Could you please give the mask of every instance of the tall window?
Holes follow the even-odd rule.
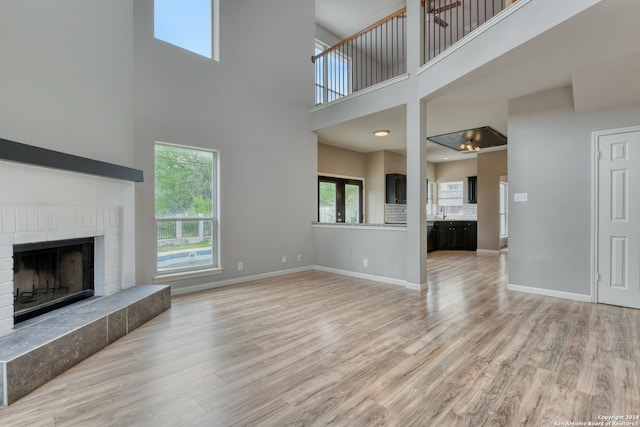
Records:
[[[219,264],[218,223],[217,218],[218,205],[217,198],[217,152],[156,142],[155,149],[155,215],[157,239],[157,272],[162,273],[218,268]]]
[[[440,214],[447,215],[458,215],[462,214],[463,200],[463,191],[464,185],[462,181],[456,181],[452,182],[442,182],[438,183],[438,192],[437,197],[440,210]]]
[[[508,209],[508,183],[504,182],[500,182],[500,233],[500,237],[508,237],[508,223],[507,219]]]
[[[217,6],[217,0],[191,0],[187,1],[165,0],[154,0],[154,37],[174,45],[212,59],[213,25],[213,15],[212,5]]]
[[[316,77],[316,105],[318,105],[335,100],[347,95],[351,92],[351,59],[347,56],[335,50],[326,55],[317,59],[315,63],[316,71],[315,75]],[[318,54],[330,47],[316,40],[315,54]]]
[[[362,194],[363,182],[360,180],[320,176],[318,179],[318,190],[319,204],[318,221],[325,223],[359,223],[363,222],[363,207]]]

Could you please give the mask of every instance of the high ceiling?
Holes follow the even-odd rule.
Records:
[[[626,16],[640,16],[640,0],[605,0],[516,49],[451,84],[443,91],[430,97],[427,109],[427,132],[429,136],[489,125],[507,136],[507,106],[510,99],[545,90],[570,85],[575,74],[585,82],[600,82],[600,92],[589,95],[591,85],[583,84],[579,89],[588,95],[574,96],[574,99],[593,104],[603,103],[601,86],[638,87],[637,73],[624,70],[638,70],[640,26],[622,24],[621,19]],[[320,142],[364,152],[385,149],[402,153],[406,146],[405,107],[385,111],[317,131]],[[317,23],[340,36],[350,34],[404,6],[404,2],[389,2],[382,0],[352,0],[347,2],[336,0],[316,0]],[[470,157],[429,142],[427,146],[428,159],[436,162]],[[375,138],[370,134],[376,127],[393,130],[389,138]],[[580,105],[580,111],[594,110],[598,105]],[[619,73],[612,75],[611,67],[598,64],[614,63]],[[640,101],[633,92],[630,98]],[[607,92],[622,94],[623,90]]]

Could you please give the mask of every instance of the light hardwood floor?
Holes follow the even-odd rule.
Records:
[[[232,426],[241,425],[282,426],[292,425],[387,426],[554,426],[555,421],[593,422],[603,415],[640,414],[640,311],[564,300],[507,291],[506,255],[477,255],[472,252],[436,252],[429,255],[429,291],[420,293],[389,285],[313,271],[175,297],[171,309],[9,407],[0,408],[0,426]]]

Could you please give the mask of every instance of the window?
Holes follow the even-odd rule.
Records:
[[[508,237],[508,224],[507,220],[508,204],[508,184],[505,182],[500,182],[500,237]]]
[[[338,99],[351,93],[351,59],[347,56],[335,50],[328,54],[317,59],[315,63],[316,71],[315,75],[316,77],[316,105],[318,105]],[[315,54],[318,54],[330,47],[319,41],[316,41]]]
[[[435,183],[427,181],[427,215],[436,215],[437,213],[437,207],[436,205],[437,201],[434,197],[434,191],[435,193],[434,187]]]
[[[212,41],[218,39],[212,35],[214,27],[212,24],[213,18],[217,18],[218,0],[191,0],[187,1],[165,0],[154,0],[154,37],[174,45],[212,59]]]
[[[155,216],[157,239],[157,273],[166,273],[217,268],[219,264],[218,223],[217,218],[218,207],[217,194],[217,152],[161,143],[155,143]]]
[[[319,204],[318,221],[324,223],[359,223],[363,222],[363,207],[362,194],[363,182],[360,180],[320,176],[318,179],[318,190]]]
[[[463,199],[463,181],[455,181],[453,182],[442,182],[438,183],[437,198],[440,209],[440,213],[446,215],[462,215]]]

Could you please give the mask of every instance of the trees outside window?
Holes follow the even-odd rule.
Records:
[[[217,152],[213,151],[160,143],[155,144],[155,215],[157,239],[157,272],[162,273],[174,271],[215,268],[219,266],[217,206]]]
[[[324,223],[338,222],[351,223],[359,223],[363,222],[363,207],[362,194],[363,182],[360,180],[321,176],[318,179],[318,205],[319,209],[318,214],[318,221]]]

